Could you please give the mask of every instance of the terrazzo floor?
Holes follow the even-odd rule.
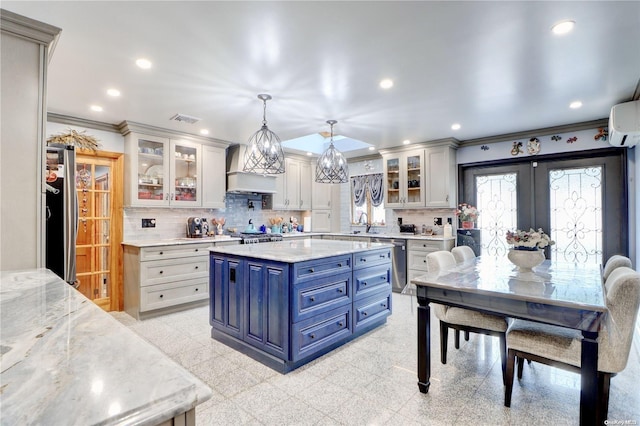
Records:
[[[504,407],[499,351],[497,338],[472,334],[468,342],[462,341],[459,351],[453,347],[453,336],[449,338],[448,363],[444,365],[439,362],[439,353],[432,357],[431,387],[428,394],[420,394],[417,386],[416,303],[411,296],[393,293],[393,313],[385,325],[286,375],[275,372],[250,358],[211,339],[207,305],[138,322],[125,312],[112,312],[114,317],[196,375],[213,389],[214,397],[196,407],[197,425],[428,425],[479,424],[503,425],[578,424],[580,377],[576,374],[534,363],[525,366],[522,381],[515,379],[511,408]],[[640,328],[636,327],[634,342],[626,369],[611,380],[609,420],[640,424]],[[439,349],[439,332],[432,319],[432,348]]]

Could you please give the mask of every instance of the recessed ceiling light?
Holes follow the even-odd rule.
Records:
[[[375,149],[375,147],[374,146],[370,146],[368,149],[371,151],[374,151]]]
[[[451,129],[454,130],[459,130],[461,127],[462,126],[458,123],[454,123],[453,125],[452,123]]]
[[[97,105],[93,105],[89,108],[93,111],[98,112],[102,112],[103,110],[103,108],[101,106]]]
[[[411,140],[406,139],[408,140],[404,140],[403,143],[405,145],[412,143],[409,141]]]
[[[122,94],[121,93],[119,90],[115,89],[111,88],[113,89],[108,89],[107,92],[108,95],[114,97],[118,97]]]
[[[380,87],[384,89],[388,89],[392,87],[393,87],[394,82],[390,79],[384,79],[380,81]]]
[[[151,68],[152,64],[149,60],[142,58],[136,60],[136,65],[141,68],[143,69],[147,69]]]
[[[311,156],[314,155],[310,152],[307,152],[306,154],[307,156]]]
[[[200,134],[204,135],[208,135],[209,134],[209,130],[207,129],[201,129],[200,132]]]
[[[582,102],[580,101],[573,101],[575,102],[571,102],[569,106],[572,109],[577,109],[581,107],[582,106]]]
[[[556,24],[552,26],[552,32],[557,35],[561,35],[565,34],[569,32],[574,28],[576,22],[569,20],[566,21],[563,21]]]

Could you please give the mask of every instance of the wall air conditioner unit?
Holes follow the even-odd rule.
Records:
[[[624,103],[613,106],[610,113],[608,129],[609,133],[609,141],[611,145],[618,147],[631,147],[640,143],[640,100]]]

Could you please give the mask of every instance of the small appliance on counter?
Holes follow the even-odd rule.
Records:
[[[198,217],[189,217],[187,223],[187,237],[192,238],[201,238],[203,235],[203,228],[202,219]]]
[[[415,224],[401,224],[399,225],[400,229],[400,233],[410,234],[414,234],[414,236],[417,232],[417,229]]]

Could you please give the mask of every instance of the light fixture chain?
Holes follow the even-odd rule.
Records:
[[[263,99],[263,119],[262,124],[266,126],[267,122],[266,117],[266,99]]]

